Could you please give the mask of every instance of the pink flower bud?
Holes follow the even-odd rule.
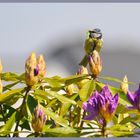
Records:
[[[35,132],[42,132],[44,126],[46,121],[46,116],[42,107],[40,104],[38,104],[34,111],[32,119],[32,126]]]

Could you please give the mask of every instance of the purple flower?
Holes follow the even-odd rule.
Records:
[[[133,106],[128,107],[132,109],[138,109],[136,110],[140,111],[140,83],[139,86],[138,90],[137,90],[133,93],[132,93],[129,91],[128,90],[127,97],[128,99]]]
[[[84,102],[82,106],[84,110],[88,112],[88,115],[84,118],[87,120],[91,120],[95,118],[98,114],[99,113],[98,102],[98,93],[96,90],[92,95],[87,102]]]
[[[87,120],[91,120],[95,118],[96,116],[98,119],[99,120],[105,120],[107,122],[111,120],[113,115],[114,115],[116,108],[118,104],[118,99],[119,97],[117,93],[115,96],[113,96],[108,87],[108,85],[105,85],[102,90],[103,91],[99,92],[95,91],[91,96],[88,101],[83,103],[83,109],[89,114],[84,118]]]

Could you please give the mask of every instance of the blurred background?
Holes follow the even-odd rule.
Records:
[[[63,77],[75,74],[79,67],[78,65],[85,53],[83,49],[87,31],[94,28],[100,28],[103,34],[104,44],[103,48],[101,51],[101,56],[103,60],[103,69],[101,75],[104,76],[109,76],[116,77],[122,79],[126,73],[130,81],[136,82],[136,85],[130,85],[131,90],[136,90],[140,81],[140,20],[139,16],[140,10],[140,3],[0,3],[0,56],[5,72],[11,71],[12,72],[20,73],[24,72],[25,61],[32,51],[38,54],[43,54],[46,60],[47,64],[47,76],[50,77],[55,75],[59,75]]]

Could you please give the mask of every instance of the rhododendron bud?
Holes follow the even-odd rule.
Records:
[[[74,85],[72,84],[68,85],[66,88],[66,92],[68,95],[72,95],[74,92]]]
[[[88,71],[86,67],[82,66],[81,66],[79,70],[77,71],[76,75],[88,74]],[[78,83],[78,87],[81,88],[82,88],[83,85],[88,81],[90,81],[88,79],[84,79],[79,82]]]
[[[46,121],[46,116],[44,112],[43,107],[39,104],[38,104],[34,111],[32,118],[32,126],[35,132],[42,132],[44,126]]]
[[[128,87],[129,89],[128,84],[128,79],[126,75],[125,76],[122,83],[121,82],[120,89],[125,93],[129,92],[128,91]]]
[[[39,55],[38,59],[37,60],[39,72],[38,74],[40,78],[41,76],[41,78],[45,76],[46,72],[46,65],[43,55]]]
[[[93,54],[89,55],[89,63],[90,69],[92,73],[94,76],[95,77],[97,77],[101,71],[102,70],[102,66],[101,61],[99,54],[95,49],[93,52]]]
[[[25,68],[25,77],[26,83],[28,86],[32,86],[36,84],[38,81],[38,77],[39,69],[37,63],[36,57],[35,53],[32,53],[26,61]]]

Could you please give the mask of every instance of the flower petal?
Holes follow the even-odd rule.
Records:
[[[96,117],[98,116],[98,111],[94,111],[89,113],[88,114],[88,115],[83,118],[86,120],[92,120]]]
[[[136,96],[135,101],[135,105],[134,105],[139,111],[140,109],[140,92],[139,90],[136,94],[135,92]]]
[[[95,97],[96,99],[99,93],[96,91],[90,96],[90,97],[88,101],[88,102],[93,103],[93,99],[94,101]]]
[[[128,90],[127,97],[128,101],[129,100],[132,105],[136,104],[135,103],[135,100],[136,94],[134,94],[129,91]]]
[[[100,105],[100,107],[105,106],[105,99],[103,95],[99,94],[98,99],[98,101]]]
[[[105,95],[103,96],[107,99],[105,100],[110,99],[111,101],[112,95],[112,94],[109,89],[108,85],[106,84],[103,88],[101,92],[102,95]]]
[[[118,93],[112,98],[112,100],[108,106],[108,111],[110,114],[114,113],[115,109],[116,110],[118,103],[119,96]]]

